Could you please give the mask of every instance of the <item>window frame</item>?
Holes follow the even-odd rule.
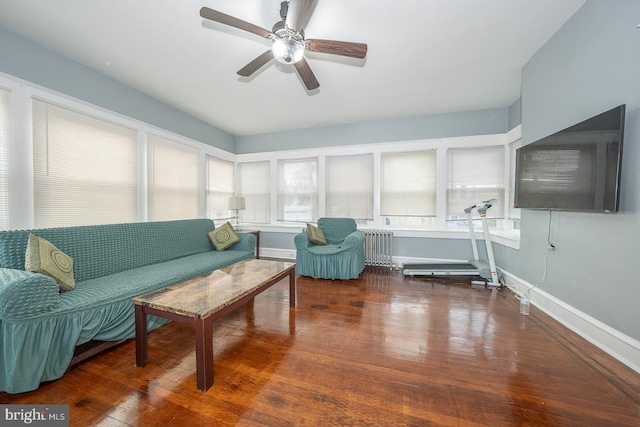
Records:
[[[217,224],[222,221],[223,222],[232,218],[231,212],[228,208],[228,198],[235,194],[235,166],[233,162],[224,160],[211,155],[205,155],[205,172],[206,176],[205,195],[205,217],[213,220]],[[216,181],[212,181],[211,168],[217,166],[231,169],[225,173],[229,176],[223,177],[224,185],[218,185]],[[213,198],[218,200],[209,200]]]
[[[507,193],[504,169],[505,161],[505,147],[497,146],[492,147],[469,147],[448,149],[446,171],[447,175],[446,216],[447,227],[460,227],[467,228],[467,218],[465,212],[451,212],[452,205],[451,196],[455,193],[461,194],[477,192],[477,197],[465,200],[463,209],[486,200],[493,199],[499,201],[487,213],[488,224],[492,228],[502,228],[502,222],[505,217],[504,206],[504,200]],[[453,162],[461,158],[455,159],[456,154],[465,155],[463,154],[483,155],[489,151],[494,155],[498,155],[501,160],[494,165],[483,165],[495,171],[497,179],[488,185],[486,181],[478,185],[477,178],[474,173],[473,182],[469,182],[469,176],[463,172],[464,178],[460,179],[460,174],[457,174],[453,167]],[[473,220],[479,220],[480,216],[477,211],[472,211]],[[456,182],[452,182],[455,176]],[[472,188],[467,191],[467,187]],[[454,218],[457,213],[458,217]]]
[[[236,162],[236,173],[237,179],[236,181],[237,195],[245,197],[246,209],[240,212],[240,219],[243,223],[260,224],[271,224],[271,205],[272,182],[271,163],[269,160],[258,160],[260,161]],[[243,168],[254,166],[254,170],[250,171],[253,176],[258,175],[255,169],[266,166],[266,176],[263,176],[258,185],[247,185],[243,184]],[[266,202],[261,214],[257,213],[256,205],[262,198]],[[263,183],[267,183],[267,193],[256,190],[257,187],[262,187]]]
[[[31,103],[33,119],[33,137],[32,141],[34,201],[33,209],[34,227],[41,228],[78,225],[88,225],[135,221],[137,217],[137,173],[138,155],[136,130],[81,111],[34,97]]]
[[[306,157],[300,158],[279,159],[277,162],[277,186],[276,190],[277,200],[277,221],[283,223],[301,223],[316,222],[320,216],[319,197],[320,192],[319,185],[320,180],[319,173],[319,161],[318,157]],[[303,165],[307,164],[308,168],[307,173],[310,187],[297,191],[286,191],[284,188],[291,184],[292,180],[284,169],[288,166],[299,165]],[[302,197],[302,199],[308,198],[308,205],[298,205],[299,209],[297,212],[292,210],[287,218],[286,208],[291,206],[284,200],[288,197]],[[289,180],[289,183],[284,181]]]
[[[374,220],[374,185],[375,177],[373,172],[374,166],[373,153],[361,153],[363,154],[339,155],[327,155],[325,161],[325,214],[331,216],[334,211],[337,216],[354,218],[359,223],[367,223]],[[343,201],[347,205],[345,209],[334,208],[334,199]],[[340,163],[350,159],[355,160],[345,170],[341,170],[344,166]],[[362,188],[363,184],[368,185],[363,194]],[[334,174],[341,175],[333,182]],[[344,192],[340,187],[345,185]],[[333,185],[338,188],[332,190]]]
[[[146,133],[147,143],[146,149],[147,161],[147,205],[149,221],[162,221],[195,218],[201,217],[201,181],[200,150],[170,138],[152,133]],[[156,157],[155,145],[164,150],[172,150],[174,161],[176,156],[182,154],[185,162],[192,160],[191,165],[185,163],[179,170],[172,168],[174,180],[178,178],[183,181],[177,187],[174,182],[168,183],[164,174],[160,183],[156,184],[155,176],[160,174],[156,173],[156,159],[165,162],[165,158]],[[187,187],[185,177],[187,172],[196,172],[190,178],[191,184],[195,183],[195,187]],[[167,200],[175,205],[171,208],[166,208]],[[156,213],[156,200],[161,203]],[[166,168],[159,171],[166,173]],[[184,194],[187,189],[190,194]],[[193,205],[188,207],[187,202]]]

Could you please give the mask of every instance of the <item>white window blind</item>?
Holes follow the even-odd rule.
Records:
[[[206,196],[206,214],[209,219],[226,218],[230,218],[230,213],[228,207],[228,200],[234,193],[234,167],[232,163],[223,161],[207,155],[206,160],[207,179]]]
[[[165,138],[154,135],[148,135],[147,139],[148,209],[149,220],[153,221],[183,219],[200,218],[199,150]]]
[[[8,156],[9,154],[9,127],[11,118],[10,103],[10,92],[0,88],[0,229],[3,230],[10,228],[10,176]]]
[[[465,208],[489,199],[499,199],[487,212],[487,218],[504,218],[504,146],[467,149],[450,149],[447,153],[447,172],[448,176],[447,189],[447,221],[466,220]]]
[[[380,206],[382,216],[402,216],[419,217],[436,216],[436,150],[423,151],[394,153],[382,153],[381,158],[381,198]]]
[[[364,154],[362,155],[340,156],[330,156],[326,158],[326,214],[331,217],[347,217],[363,221],[373,220],[373,154]]]
[[[33,104],[34,158],[34,214],[36,227],[46,227],[125,222],[135,221],[137,216],[137,197],[136,184],[137,150],[136,131],[34,99]]]
[[[318,217],[318,161],[316,157],[309,159],[304,159],[282,160],[278,161],[278,221],[307,222],[315,221]]]
[[[261,161],[259,162],[247,162],[238,164],[239,188],[239,195],[244,196],[246,204],[246,209],[241,212],[241,218],[243,222],[258,223],[270,223],[270,192],[271,184],[270,161]]]

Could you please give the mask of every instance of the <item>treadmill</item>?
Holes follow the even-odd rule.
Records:
[[[406,276],[479,276],[487,281],[479,283],[472,281],[472,284],[482,284],[486,286],[490,286],[501,287],[497,269],[495,263],[486,215],[487,210],[495,203],[496,199],[491,199],[469,207],[464,210],[467,216],[467,219],[474,258],[475,259],[464,262],[449,262],[407,263],[403,265],[403,274]],[[488,261],[479,259],[478,251],[471,213],[476,207],[480,214],[488,258]]]

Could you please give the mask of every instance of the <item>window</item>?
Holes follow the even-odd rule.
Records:
[[[318,217],[318,161],[315,157],[310,159],[282,160],[278,162],[278,221],[307,222],[315,221]]]
[[[504,159],[504,146],[467,149],[450,149],[447,153],[447,220],[449,225],[460,226],[467,226],[464,209],[489,199],[495,199],[499,200],[487,212],[487,218],[504,218],[504,170],[505,166]]]
[[[149,221],[197,218],[201,216],[199,206],[200,183],[199,150],[177,142],[153,135],[147,135],[147,152],[148,210]]]
[[[246,204],[246,209],[241,212],[241,218],[243,222],[258,223],[270,223],[270,205],[271,184],[270,161],[261,161],[259,162],[238,163],[239,175],[239,195],[244,196]]]
[[[10,228],[10,200],[9,195],[10,181],[9,160],[8,162],[9,128],[11,111],[10,110],[10,92],[0,89],[0,230],[5,230]]]
[[[234,193],[234,188],[233,184],[234,176],[234,167],[232,163],[223,161],[207,155],[206,160],[207,181],[206,194],[206,216],[211,219],[224,218],[229,218],[228,200]]]
[[[436,213],[436,150],[393,153],[381,153],[381,171],[380,175],[381,183],[380,205],[381,213],[384,218],[385,225],[396,226],[415,226],[424,227],[433,226],[433,218]]]
[[[363,155],[341,156],[331,156],[326,158],[326,215],[332,217],[347,217],[362,221],[373,221],[373,155],[368,153]]]
[[[137,217],[137,136],[136,131],[34,99],[33,106],[34,169],[34,214],[36,227],[47,227],[136,221]]]

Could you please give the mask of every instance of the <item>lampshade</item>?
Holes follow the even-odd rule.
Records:
[[[276,60],[285,64],[294,64],[302,59],[304,52],[304,46],[302,42],[292,38],[285,38],[283,39],[277,39],[273,42],[272,49],[273,54]]]
[[[245,198],[240,196],[232,196],[234,197],[229,197],[228,202],[228,209],[231,210],[244,210],[245,208]]]

